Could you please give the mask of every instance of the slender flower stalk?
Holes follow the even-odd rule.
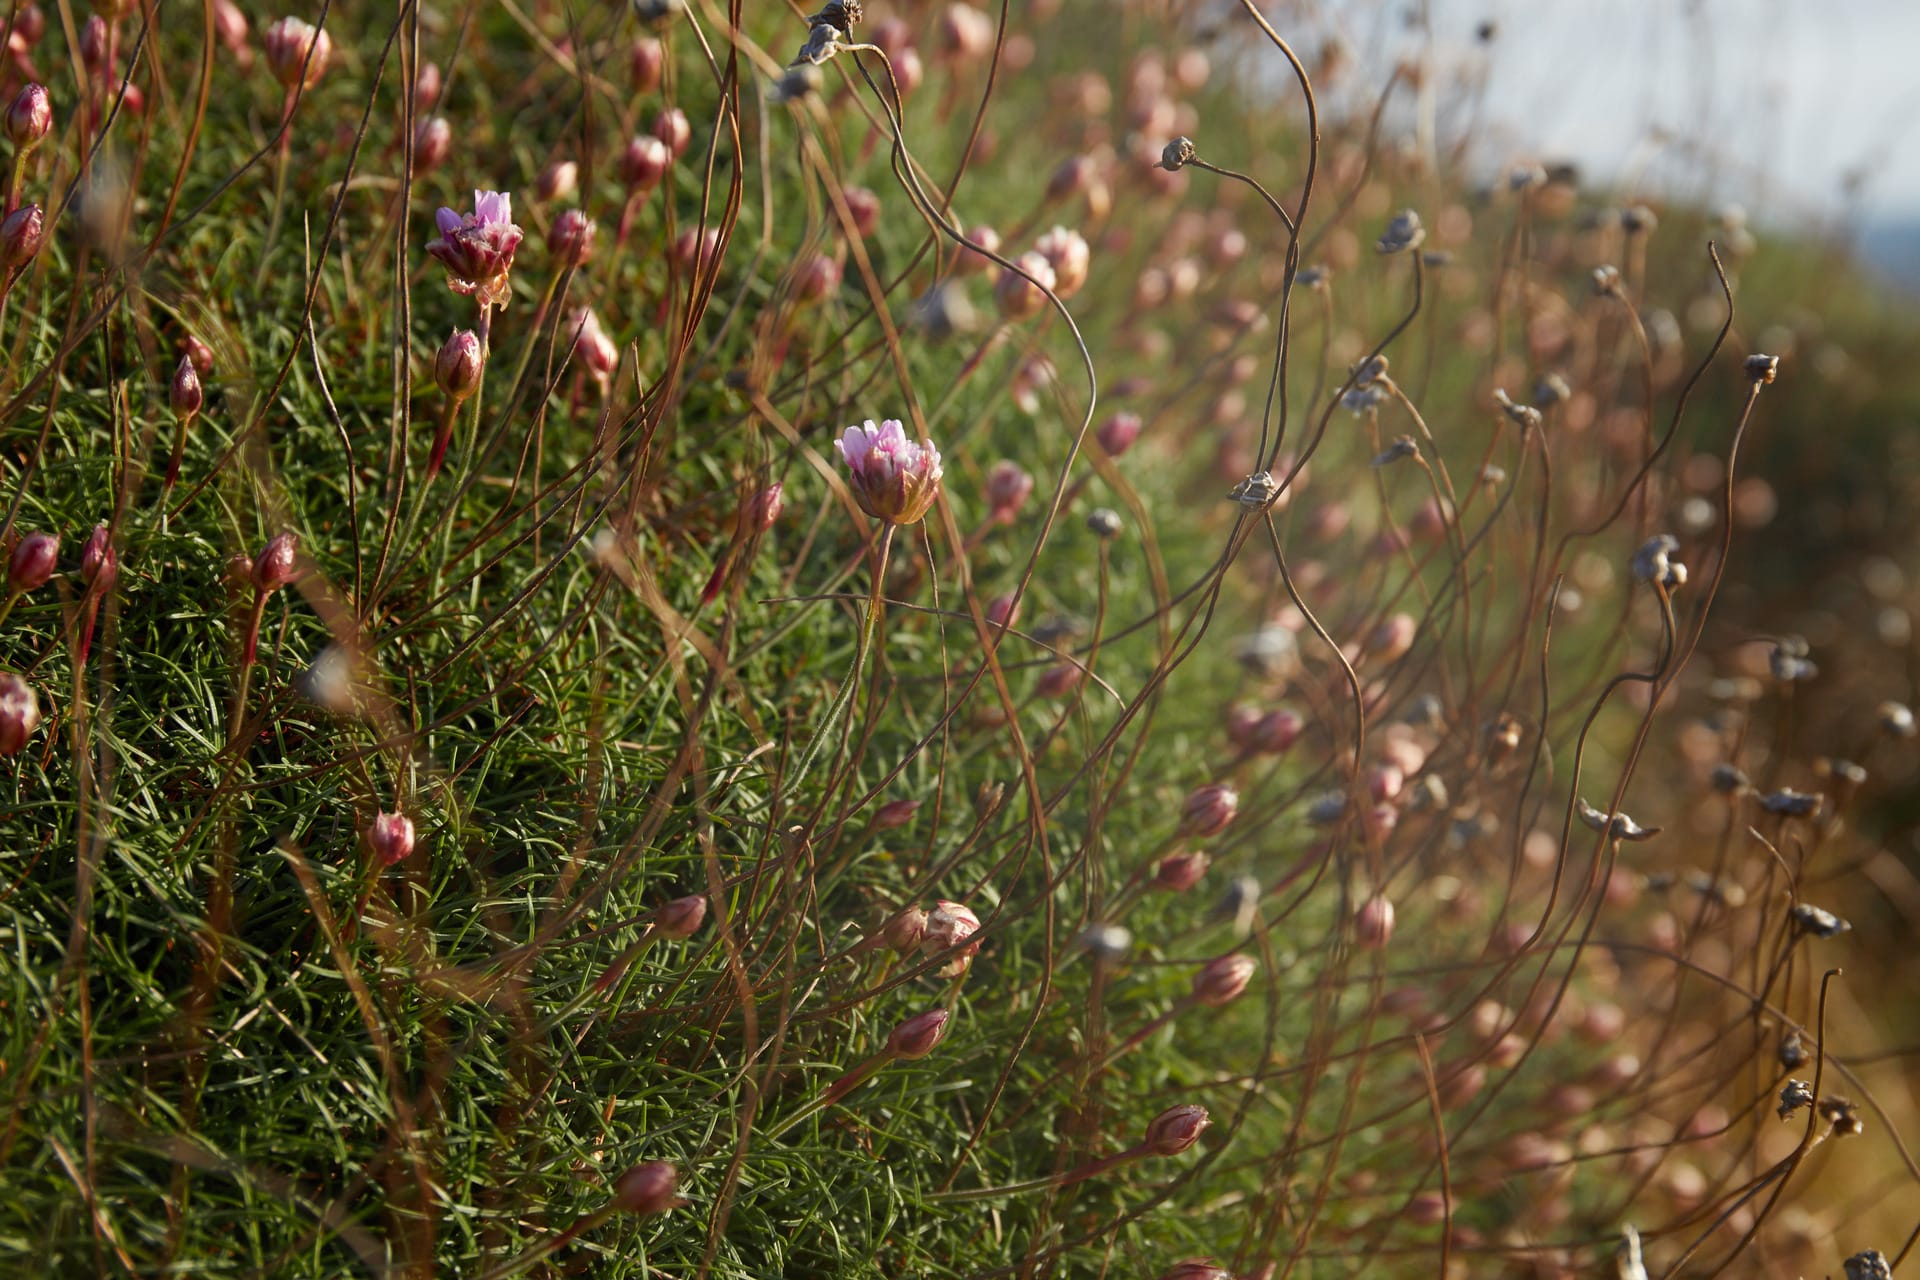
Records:
[[[1133,1162],[1150,1157],[1176,1155],[1191,1147],[1211,1121],[1205,1107],[1188,1104],[1168,1108],[1152,1121],[1140,1142],[1122,1151],[1090,1161],[1061,1173],[1001,1186],[935,1193],[927,1199],[946,1203],[967,1202],[994,1199],[1033,1191],[1068,1187]]]
[[[945,1008],[935,1008],[910,1018],[896,1026],[882,1049],[835,1080],[819,1095],[772,1129],[766,1136],[768,1140],[776,1139],[807,1119],[837,1102],[894,1061],[912,1061],[928,1056],[944,1037],[950,1015]]]
[[[229,741],[237,740],[243,723],[252,670],[257,661],[259,634],[268,600],[274,593],[295,580],[297,572],[298,539],[294,533],[284,532],[270,539],[250,564],[249,579],[254,591],[254,599],[243,639],[239,688],[235,698],[229,730]]]

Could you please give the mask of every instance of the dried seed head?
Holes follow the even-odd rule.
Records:
[[[1191,139],[1183,135],[1176,137],[1166,144],[1162,151],[1159,167],[1169,172],[1179,171],[1196,159],[1197,150]]]
[[[1620,219],[1622,228],[1630,235],[1648,234],[1658,227],[1658,219],[1652,209],[1643,204],[1635,204],[1621,211]]]
[[[1888,1261],[1879,1250],[1867,1249],[1853,1255],[1846,1259],[1843,1264],[1846,1280],[1891,1280],[1892,1272]]]
[[[1770,671],[1775,679],[1787,683],[1811,680],[1818,675],[1818,667],[1807,657],[1810,651],[1804,639],[1796,636],[1788,636],[1777,640],[1769,658]]]
[[[1813,1089],[1807,1082],[1797,1079],[1788,1079],[1780,1090],[1777,1114],[1782,1121],[1788,1119],[1799,1109],[1812,1106],[1815,1100]]]
[[[1779,357],[1755,352],[1744,360],[1744,369],[1747,376],[1751,381],[1761,384],[1770,384],[1775,381],[1780,361]]]
[[[1857,1136],[1864,1132],[1864,1125],[1857,1104],[1846,1098],[1831,1096],[1820,1100],[1816,1106],[1816,1110],[1822,1120],[1830,1125],[1829,1137]]]
[[[1851,930],[1850,922],[1829,911],[1812,904],[1803,902],[1794,904],[1790,913],[1794,925],[1797,931],[1822,939],[1830,939]]]
[[[1783,1069],[1792,1070],[1804,1065],[1808,1060],[1808,1056],[1804,1041],[1798,1029],[1789,1028],[1782,1034],[1777,1050],[1777,1058]]]
[[[1161,1112],[1149,1125],[1140,1147],[1148,1153],[1161,1156],[1169,1156],[1181,1153],[1193,1146],[1210,1123],[1210,1117],[1205,1107],[1192,1104],[1181,1104]]]
[[[1392,442],[1388,448],[1377,454],[1371,459],[1371,467],[1380,468],[1405,459],[1419,456],[1419,446],[1411,435],[1401,435]]]
[[[1621,284],[1621,274],[1615,266],[1603,265],[1592,270],[1593,291],[1598,295],[1607,295],[1617,293]]]
[[[1714,766],[1710,776],[1710,784],[1715,791],[1725,794],[1734,794],[1750,789],[1750,782],[1746,774],[1736,766],[1724,762]]]
[[[1810,817],[1816,815],[1822,807],[1823,797],[1816,793],[1803,793],[1790,788],[1784,788],[1761,796],[1760,804],[1768,813],[1783,817]]]
[[[1493,397],[1508,420],[1524,428],[1539,428],[1543,422],[1543,416],[1539,410],[1529,405],[1521,404],[1511,399],[1504,389],[1496,389],[1493,393]]]
[[[1395,254],[1418,247],[1425,241],[1425,231],[1418,213],[1412,209],[1404,209],[1394,216],[1376,243],[1376,251],[1382,254]]]
[[[917,1015],[898,1024],[889,1035],[887,1049],[893,1057],[906,1060],[916,1060],[928,1056],[942,1039],[949,1019],[949,1012],[943,1008],[936,1008]]]
[[[1582,798],[1576,797],[1576,810],[1581,821],[1591,829],[1607,834],[1610,839],[1629,842],[1638,842],[1648,840],[1660,833],[1664,828],[1645,828],[1626,813],[1609,815],[1597,810]]]
[[[1541,377],[1536,384],[1534,392],[1535,405],[1543,409],[1569,400],[1572,395],[1571,387],[1563,376],[1556,372],[1549,372]]]
[[[1103,539],[1110,539],[1117,536],[1122,530],[1122,520],[1118,513],[1108,508],[1094,508],[1087,517],[1087,528],[1097,536]]]

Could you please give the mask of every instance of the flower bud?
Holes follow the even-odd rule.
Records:
[[[107,524],[101,523],[96,526],[83,548],[80,566],[81,580],[94,590],[103,593],[111,589],[117,577],[117,554],[112,545]]]
[[[298,87],[312,88],[324,73],[331,53],[332,43],[329,34],[296,17],[283,17],[268,27],[262,37],[269,67],[276,80],[289,91]]]
[[[664,47],[659,40],[650,36],[643,36],[635,41],[629,56],[629,67],[633,89],[636,94],[650,93],[659,87],[663,76],[665,57]]]
[[[878,195],[866,187],[850,186],[843,189],[843,195],[852,223],[853,233],[862,240],[869,239],[877,229],[881,213],[881,207]]]
[[[1181,833],[1191,836],[1211,836],[1224,830],[1236,818],[1239,798],[1236,788],[1229,784],[1208,784],[1192,791],[1183,804],[1180,827]]]
[[[198,373],[190,356],[183,356],[176,368],[169,386],[169,405],[176,419],[190,423],[200,412],[204,403],[204,394]]]
[[[1053,269],[1055,277],[1055,292],[1062,298],[1072,297],[1086,283],[1090,272],[1090,249],[1084,238],[1075,232],[1056,226],[1036,242],[1035,250],[1045,258]]]
[[[576,310],[567,322],[567,331],[574,335],[574,349],[589,373],[604,384],[619,367],[619,349],[604,329],[595,313],[587,306]]]
[[[636,1165],[621,1175],[614,1186],[614,1206],[624,1211],[643,1215],[661,1213],[684,1206],[688,1202],[677,1195],[678,1170],[674,1165],[659,1160]]]
[[[897,1059],[916,1060],[929,1055],[943,1037],[949,1015],[946,1009],[935,1008],[899,1023],[888,1038],[888,1052]]]
[[[438,65],[432,62],[423,62],[418,66],[414,86],[415,102],[416,110],[423,111],[430,110],[439,100],[443,85],[443,74]]]
[[[37,4],[27,3],[19,7],[14,22],[12,41],[17,43],[19,49],[24,50],[38,45],[45,35],[46,21],[44,13]]]
[[[720,251],[720,230],[717,226],[703,228],[688,228],[677,237],[673,248],[674,257],[681,269],[690,274],[704,274],[711,271]]]
[[[41,716],[36,694],[30,685],[17,673],[0,673],[0,756],[14,756],[22,750],[38,726]]]
[[[997,253],[1001,246],[1001,238],[992,227],[982,224],[974,227],[966,233],[967,242],[986,252],[963,248],[954,260],[953,268],[955,275],[969,275],[984,271],[994,265],[985,253]]]
[[[412,820],[403,813],[377,812],[369,831],[369,845],[383,866],[393,866],[406,859],[415,848],[415,828]]]
[[[1395,913],[1392,903],[1382,895],[1374,895],[1361,904],[1354,916],[1356,944],[1364,950],[1377,950],[1385,947],[1391,938],[1395,922]]]
[[[109,46],[109,31],[104,18],[97,12],[88,17],[81,31],[79,42],[79,52],[83,65],[90,71],[98,73],[106,69]]]
[[[43,242],[44,214],[41,206],[36,203],[23,206],[0,222],[0,270],[10,272],[23,266],[34,258]]]
[[[1135,414],[1123,412],[1111,416],[1097,428],[1095,433],[1098,443],[1109,455],[1116,458],[1126,453],[1139,437],[1143,426],[1142,420]]]
[[[463,402],[479,389],[484,367],[482,347],[477,334],[470,330],[457,330],[450,336],[437,355],[434,370],[436,382],[442,392],[457,405]]]
[[[996,305],[1004,318],[1010,321],[1024,320],[1039,314],[1048,304],[1048,290],[1053,289],[1056,281],[1053,268],[1046,258],[1037,252],[1030,251],[1016,260],[1020,271],[1003,268],[995,284],[994,296]]]
[[[419,122],[416,126],[413,137],[413,161],[415,174],[424,174],[438,167],[446,158],[450,151],[452,140],[451,124],[445,117],[435,116]]]
[[[1182,851],[1169,854],[1160,860],[1155,868],[1153,879],[1155,887],[1171,892],[1183,892],[1193,887],[1201,879],[1211,862],[1210,856],[1202,851]]]
[[[270,594],[295,580],[298,543],[297,535],[291,532],[282,532],[269,540],[254,559],[251,576],[256,590],[263,594]]]
[[[978,931],[980,922],[976,914],[965,905],[941,899],[926,917],[920,944],[923,953],[930,955],[946,952],[964,943]],[[980,946],[976,942],[962,948],[939,972],[941,976],[955,976],[966,971]]]
[[[196,337],[189,335],[183,339],[182,349],[187,358],[191,361],[196,372],[203,378],[212,372],[214,365],[214,355],[211,347]]]
[[[1031,495],[1035,483],[1033,477],[1014,461],[1004,459],[995,463],[988,472],[985,489],[992,515],[1001,521],[1010,521]]]
[[[832,295],[840,286],[843,274],[839,262],[825,254],[815,254],[799,266],[794,275],[794,297],[805,304],[819,302]]]
[[[655,927],[661,936],[673,940],[688,939],[702,927],[708,908],[706,896],[697,894],[678,898],[664,905],[656,914]]]
[[[16,543],[9,559],[7,579],[9,593],[22,594],[36,590],[50,579],[57,566],[59,536],[40,532],[32,532],[24,535]]]
[[[254,54],[249,42],[250,26],[244,11],[232,0],[214,0],[214,23],[216,35],[242,70],[252,67]]]
[[[537,198],[543,202],[549,202],[571,198],[577,192],[579,167],[575,160],[557,159],[544,166],[536,178],[535,190]]]
[[[1236,953],[1217,957],[1196,973],[1192,981],[1192,995],[1200,1004],[1210,1007],[1221,1007],[1235,1000],[1244,992],[1257,968],[1257,963],[1252,957]]]
[[[758,491],[749,502],[746,513],[749,529],[763,533],[771,529],[779,519],[784,509],[783,485],[775,483]]]
[[[1162,1274],[1159,1280],[1232,1280],[1232,1275],[1228,1270],[1217,1265],[1210,1259],[1190,1259],[1176,1263]]]
[[[9,107],[6,118],[7,133],[18,154],[26,154],[38,147],[51,132],[53,121],[50,99],[46,89],[42,85],[30,83],[21,89]]]
[[[582,265],[591,258],[597,229],[595,221],[579,209],[566,209],[555,219],[548,233],[547,246],[559,265]]]
[[[897,953],[905,954],[917,948],[921,945],[927,926],[928,913],[917,906],[911,906],[897,915],[884,926],[881,936],[886,946]]]
[[[619,169],[622,178],[631,191],[648,192],[659,186],[671,164],[673,156],[669,144],[657,136],[641,135],[630,140],[620,156]]]
[[[1176,1155],[1192,1147],[1210,1123],[1209,1113],[1202,1105],[1182,1104],[1169,1108],[1158,1115],[1149,1125],[1141,1145],[1144,1151],[1153,1155],[1166,1156]]]
[[[1019,601],[1013,593],[1004,593],[989,600],[984,611],[985,619],[990,628],[1010,628],[1017,619],[1019,611]]]
[[[685,112],[678,108],[670,108],[657,115],[651,127],[651,134],[666,146],[673,160],[680,158],[689,148],[692,138],[691,125]]]
[[[921,802],[915,799],[900,799],[883,805],[876,811],[872,821],[875,830],[880,831],[895,829],[906,825],[911,821]]]

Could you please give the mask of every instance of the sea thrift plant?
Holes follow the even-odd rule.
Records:
[[[869,515],[890,525],[909,525],[921,521],[938,496],[943,472],[938,448],[909,439],[900,420],[887,419],[876,426],[871,419],[861,426],[849,427],[835,445],[849,471],[849,485],[857,502]]]
[[[439,236],[427,244],[426,251],[446,268],[451,290],[474,297],[484,318],[491,309],[505,307],[510,297],[510,271],[524,232],[513,221],[510,193],[475,189],[472,212],[464,214],[443,206],[435,216]]]

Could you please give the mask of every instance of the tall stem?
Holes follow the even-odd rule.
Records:
[[[788,784],[789,792],[797,787],[813,764],[851,700],[864,666],[879,615],[883,606],[883,589],[892,538],[896,525],[883,524],[877,547],[867,610],[862,621],[852,665],[824,718],[799,760]]]

